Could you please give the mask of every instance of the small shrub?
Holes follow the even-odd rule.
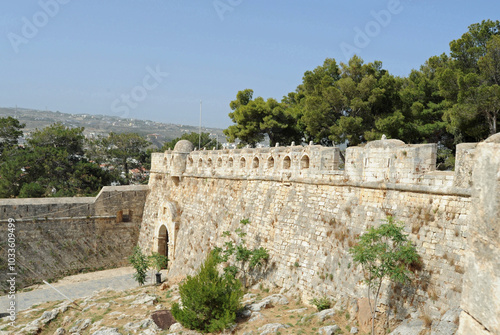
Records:
[[[314,298],[309,302],[312,304],[316,306],[319,312],[320,311],[325,310],[330,308],[331,306],[331,301],[325,295],[324,297],[318,298]]]
[[[179,288],[182,304],[182,309],[177,302],[172,306],[172,313],[175,319],[187,328],[205,332],[215,332],[223,330],[231,324],[235,322],[236,317],[236,313],[240,306],[240,302],[243,295],[242,285],[240,281],[227,274],[222,275],[217,271],[218,257],[215,252],[211,252],[205,261],[197,275],[193,277],[188,276],[186,280]]]
[[[137,245],[134,249],[133,253],[128,259],[130,263],[135,270],[136,271],[133,276],[136,281],[142,286],[146,280],[147,272],[149,265],[148,257],[142,253],[141,249]]]

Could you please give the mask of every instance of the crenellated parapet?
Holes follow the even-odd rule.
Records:
[[[152,155],[152,172],[166,174],[176,178],[191,176],[222,178],[251,178],[289,180],[301,180],[342,183],[353,185],[363,184],[399,186],[397,185],[421,186],[428,189],[432,188],[451,193],[468,193],[471,186],[472,160],[476,144],[461,144],[457,146],[456,171],[436,171],[437,144],[406,144],[400,140],[386,139],[370,142],[363,146],[346,148],[345,163],[341,164],[339,147],[327,147],[315,145],[261,148],[252,148],[196,151],[189,141],[179,141],[174,150]]]
[[[239,177],[249,176],[276,177],[284,176],[291,177],[311,177],[316,175],[329,174],[339,171],[340,151],[338,147],[325,147],[318,145],[310,145],[308,146],[298,146],[263,148],[250,149],[252,148],[235,149],[192,151],[188,154],[183,151],[177,150],[177,145],[174,150],[161,153],[153,154],[152,161],[152,172],[169,174],[173,177],[180,177],[184,175]],[[184,148],[187,144],[182,144],[178,146]]]

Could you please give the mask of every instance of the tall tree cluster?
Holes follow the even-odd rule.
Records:
[[[267,138],[272,147],[277,141],[285,145],[293,142],[313,142],[325,145],[341,144],[356,145],[379,138],[384,134],[389,138],[397,138],[409,143],[439,143],[440,147],[451,149],[458,143],[466,141],[480,141],[498,131],[500,104],[500,21],[486,20],[470,26],[468,31],[460,38],[450,43],[450,53],[431,57],[418,70],[414,70],[406,77],[394,76],[382,67],[382,62],[365,63],[361,58],[355,55],[345,64],[329,58],[313,70],[304,72],[301,84],[279,102],[272,98],[253,97],[253,90],[247,89],[238,92],[235,100],[230,103],[232,111],[229,116],[234,123],[224,131],[229,141],[239,140],[241,145],[253,146]]]
[[[19,145],[19,140],[23,135],[24,124],[20,124],[18,120],[11,117],[0,118],[0,198],[19,197],[76,196],[92,196],[97,194],[102,186],[110,185],[114,181],[125,185],[129,180],[127,163],[138,164],[145,160],[144,149],[149,143],[136,134],[111,134],[107,137],[92,141],[87,141],[83,134],[83,128],[70,128],[58,123],[49,126],[43,129],[32,132],[24,145]],[[113,165],[114,169],[107,169],[100,166],[103,161]]]

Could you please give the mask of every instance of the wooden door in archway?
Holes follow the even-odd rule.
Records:
[[[168,257],[168,243],[169,241],[168,232],[164,224],[160,228],[158,235],[158,253],[160,254]]]

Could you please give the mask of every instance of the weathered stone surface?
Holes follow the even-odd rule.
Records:
[[[352,327],[350,331],[351,334],[357,334],[359,331],[357,327]]]
[[[252,312],[250,319],[248,321],[249,323],[265,319],[265,317],[262,313],[258,312]]]
[[[285,305],[289,304],[289,300],[284,295],[280,294],[273,294],[263,299],[263,301],[268,301],[274,306],[281,305]]]
[[[318,333],[318,334],[327,335],[333,335],[337,332],[336,331],[340,329],[340,327],[336,325],[331,325],[327,326],[319,328]]]
[[[325,309],[327,310],[323,310],[314,314],[314,316],[316,316],[320,322],[324,322],[327,318],[330,318],[334,316],[335,314],[335,310],[333,309]]]
[[[50,322],[54,319],[56,318],[59,313],[59,309],[55,309],[51,311],[47,311],[43,313],[39,320],[40,320],[41,323],[46,324]]]
[[[270,324],[267,324],[257,329],[260,333],[260,335],[276,334],[280,329],[285,329],[289,327],[288,325],[284,325],[279,323],[274,323]]]
[[[0,199],[0,240],[6,240],[7,229],[3,229],[9,218],[16,219],[16,238],[24,242],[16,246],[17,252],[27,259],[33,260],[29,268],[44,280],[54,279],[84,269],[110,268],[129,265],[124,255],[131,255],[132,248],[137,244],[145,200],[148,192],[148,186],[104,187],[97,197],[21,199]],[[18,264],[19,269],[16,284],[17,290],[30,285],[36,279],[29,270]],[[4,275],[0,273],[0,289],[7,287]]]
[[[91,324],[91,319],[80,319],[82,320],[77,320],[75,324],[69,331],[71,333],[77,333],[88,328]]]
[[[242,318],[247,318],[251,316],[252,315],[252,311],[248,309],[246,309],[242,310],[239,314],[239,316],[244,317]]]
[[[419,319],[407,319],[402,322],[395,330],[390,333],[392,335],[418,335],[422,332],[421,331],[425,329],[424,321]]]
[[[151,326],[154,323],[152,319],[147,319],[145,320],[144,320],[136,322],[130,322],[124,325],[123,328],[128,331],[133,331],[142,328],[147,328]]]
[[[274,306],[270,300],[264,300],[262,301],[251,304],[247,306],[248,309],[254,312],[257,312],[263,309],[270,308]]]
[[[484,326],[479,323],[473,318],[471,316],[464,312],[462,312],[460,316],[460,322],[458,330],[456,334],[459,335],[467,335],[471,334],[478,335],[489,335],[496,334],[486,330]]]
[[[150,306],[157,302],[157,298],[154,296],[149,295],[144,293],[145,294],[140,294],[132,303],[132,305],[148,305]]]
[[[182,325],[179,323],[175,323],[171,325],[169,329],[170,332],[175,332],[182,331],[184,329]]]
[[[443,316],[439,322],[433,324],[431,331],[431,335],[452,335],[456,334],[458,327],[459,322],[459,317],[461,312],[461,308],[454,308],[447,311]]]
[[[118,332],[118,330],[119,329],[115,328],[102,327],[102,328],[95,332],[90,335],[122,335],[122,333]]]
[[[54,333],[54,335],[64,335],[66,334],[66,330],[63,328],[58,328]]]
[[[500,153],[500,145],[494,138],[488,142],[478,143],[476,150],[472,177],[473,181],[472,196],[473,194],[472,209],[473,214],[471,218],[469,244],[467,251],[467,257],[462,294],[461,308],[466,312],[461,315],[468,316],[465,325],[460,327],[457,334],[462,335],[469,334],[464,331],[466,326],[474,324],[469,320],[470,316],[478,323],[492,333],[500,333],[500,282],[500,231]]]

